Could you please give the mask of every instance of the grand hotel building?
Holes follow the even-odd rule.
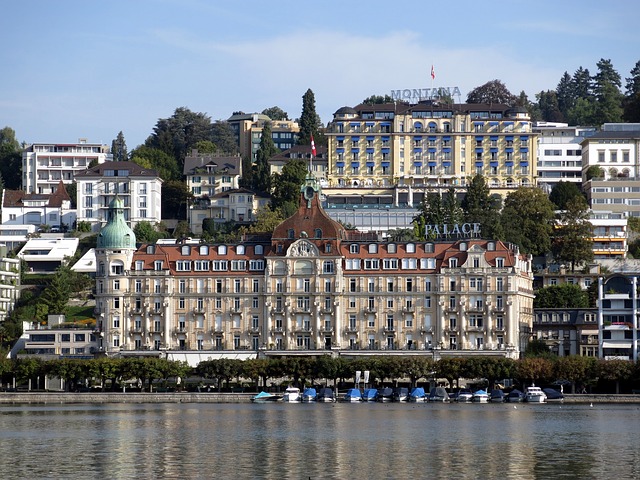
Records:
[[[343,107],[337,110],[326,131],[328,142],[328,160],[327,187],[322,188],[330,205],[367,203],[373,197],[377,203],[393,206],[407,206],[418,205],[426,193],[454,187],[464,191],[468,179],[479,173],[484,175],[492,192],[505,196],[510,191],[521,186],[534,186],[536,182],[537,141],[526,109],[497,104],[442,104],[432,101],[425,101],[412,105],[401,102],[382,104],[362,104],[355,107]]]
[[[349,231],[329,217],[321,206],[319,188],[311,178],[301,190],[299,210],[268,235],[250,237],[237,244],[205,244],[196,240],[164,241],[136,246],[135,235],[125,222],[118,198],[112,202],[109,222],[100,232],[97,244],[96,310],[102,350],[109,354],[143,354],[144,349],[213,357],[233,352],[255,355],[290,355],[334,353],[342,355],[411,354],[434,356],[477,354],[519,357],[530,337],[533,319],[532,258],[519,253],[515,246],[480,238],[443,240],[438,242],[384,242],[361,232]]]

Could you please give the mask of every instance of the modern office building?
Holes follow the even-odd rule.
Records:
[[[413,105],[400,102],[374,105],[362,104],[355,107],[342,107],[335,112],[333,121],[327,126],[326,135],[328,139],[328,187],[324,189],[328,204],[344,204],[358,206],[367,198],[375,198],[380,205],[417,206],[428,192],[445,190],[453,187],[464,193],[469,178],[479,173],[485,175],[492,193],[504,195],[518,187],[536,185],[537,134],[533,132],[529,116],[524,108],[501,105],[459,104],[448,105],[432,101],[426,101]]]
[[[85,139],[79,139],[78,143],[72,144],[50,143],[35,143],[28,146],[22,153],[22,190],[27,193],[44,194],[54,193],[60,181],[69,186],[73,182],[75,174],[86,169],[93,163],[101,164],[112,159],[108,146],[97,143],[90,143]]]
[[[289,149],[297,144],[298,134],[300,130],[299,126],[296,122],[289,120],[272,120],[266,115],[255,113],[251,114],[235,113],[226,121],[230,124],[239,147],[240,156],[244,158],[249,157],[255,162],[261,139],[264,126],[267,121],[271,123],[272,138],[276,147],[282,151]]]
[[[559,181],[576,183],[579,188],[582,183],[582,148],[581,143],[584,138],[593,135],[596,131],[596,127],[589,127],[569,126],[565,123],[543,122],[535,122],[533,130],[537,135],[538,146],[537,151],[537,165],[538,185],[549,193]]]
[[[638,361],[638,310],[640,303],[638,292],[638,280],[637,273],[621,273],[613,274],[605,278],[600,278],[598,286],[598,305],[597,320],[599,335],[599,346],[598,357],[605,359],[621,359]]]
[[[533,319],[532,258],[521,254],[516,247],[499,241],[481,240],[465,234],[435,242],[384,242],[375,235],[349,231],[328,216],[320,205],[320,188],[312,178],[301,189],[299,211],[279,225],[270,236],[247,236],[241,242],[230,244],[206,244],[197,239],[165,240],[136,247],[135,236],[126,224],[122,202],[118,198],[111,203],[109,222],[99,234],[97,246],[96,311],[103,349],[108,355],[145,350],[163,350],[184,356],[230,352],[269,356],[325,354],[329,352],[340,355],[416,354],[437,357],[449,355],[493,355],[519,358],[531,336]]]
[[[93,232],[97,231],[106,224],[109,205],[112,200],[117,197],[123,201],[124,207],[124,218],[134,227],[138,222],[147,221],[153,225],[161,221],[161,188],[163,182],[156,170],[144,168],[133,162],[125,161],[123,162],[108,162],[83,171],[76,174],[75,178],[77,183],[77,222],[90,222]]]

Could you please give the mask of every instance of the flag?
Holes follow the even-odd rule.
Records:
[[[316,149],[314,139],[312,134],[311,136],[311,153],[315,158],[317,151],[316,153]]]
[[[432,79],[435,79],[435,72],[434,67],[432,64],[431,71],[431,75]]]

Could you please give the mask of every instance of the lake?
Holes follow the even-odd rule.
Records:
[[[0,468],[3,478],[139,478],[342,479],[450,478],[640,478],[640,446],[636,438],[640,429],[640,405],[603,404],[588,405],[538,404],[441,404],[383,403],[346,404],[172,404],[0,405]]]

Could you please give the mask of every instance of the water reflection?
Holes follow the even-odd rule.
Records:
[[[429,477],[455,475],[461,478],[506,477],[526,479],[543,478],[569,478],[638,477],[640,473],[640,451],[634,438],[640,426],[638,406],[611,405],[591,407],[579,405],[513,405],[371,404],[340,404],[268,404],[260,405],[208,404],[13,406],[0,407],[0,468],[6,478],[246,478],[287,479],[368,477],[373,478]]]

